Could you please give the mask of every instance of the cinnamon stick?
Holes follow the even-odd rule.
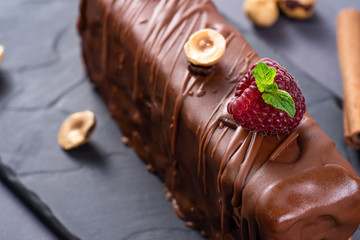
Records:
[[[345,141],[351,146],[356,149],[360,149],[360,12],[352,8],[341,10],[337,17],[337,38],[339,62],[342,74],[343,83],[344,99],[343,104]]]

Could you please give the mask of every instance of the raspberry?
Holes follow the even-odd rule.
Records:
[[[248,130],[272,135],[277,134],[288,134],[298,126],[306,110],[305,100],[303,96],[300,88],[293,76],[288,73],[286,69],[273,60],[267,58],[263,58],[249,70],[236,86],[235,96],[230,102],[227,107],[228,112],[233,115],[236,122],[243,127]],[[265,94],[267,90],[259,89],[258,78],[255,78],[254,70],[260,62],[265,63],[269,69],[272,68],[276,70],[276,76],[273,70],[273,83],[268,84],[265,88],[271,85],[277,85],[275,91],[286,92],[291,96],[295,110],[292,118],[289,113],[290,112],[285,111],[273,104],[265,103],[263,94]],[[260,76],[270,77],[266,73]]]

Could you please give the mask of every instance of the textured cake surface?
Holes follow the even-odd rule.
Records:
[[[212,239],[324,239],[345,240],[355,231],[360,221],[360,204],[359,179],[351,166],[338,152],[333,143],[307,113],[298,128],[288,135],[265,136],[242,129],[226,111],[227,104],[234,94],[235,85],[253,63],[258,61],[259,57],[241,35],[224,20],[210,1],[200,0],[139,1],[119,0],[82,0],[78,27],[82,40],[83,54],[89,77],[98,88],[124,135],[128,137],[130,144],[138,154],[164,181],[169,191],[167,195],[172,202],[177,215],[186,221],[189,226],[199,229]],[[183,45],[192,33],[202,28],[212,28],[222,33],[227,40],[227,49],[223,58],[217,63],[214,71],[206,76],[194,76],[188,69],[188,63],[183,51]]]

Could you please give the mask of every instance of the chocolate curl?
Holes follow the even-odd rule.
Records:
[[[352,8],[341,10],[337,17],[337,38],[339,62],[342,74],[344,95],[343,108],[345,139],[348,145],[349,145],[356,149],[360,149],[360,12]]]

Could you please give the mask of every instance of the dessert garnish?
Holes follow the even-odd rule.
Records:
[[[226,47],[226,41],[222,34],[215,30],[207,28],[208,29],[203,29],[196,32],[191,35],[188,41],[184,44],[184,49],[186,56],[190,63],[196,66],[208,68],[216,64],[221,59],[224,54]]]
[[[82,112],[78,112],[70,115],[63,123],[59,131],[58,138],[58,142],[64,150],[68,150],[72,149],[84,144],[89,141],[95,128],[96,122],[95,116],[93,112],[87,110]]]
[[[277,20],[279,16],[279,11],[276,0],[245,0],[243,7],[244,10],[247,15],[252,22],[256,25],[260,27],[269,27],[273,25]]]
[[[0,65],[1,63],[3,58],[4,52],[4,48],[1,44],[0,47]]]
[[[288,17],[301,20],[304,19],[310,18],[313,14],[316,1],[317,0],[279,0],[279,6],[282,11]]]
[[[271,59],[263,58],[249,70],[236,86],[235,96],[230,102],[227,107],[228,112],[233,115],[235,121],[246,129],[257,132],[261,132],[265,134],[288,134],[298,126],[306,110],[305,100],[303,96],[300,88],[293,76],[289,74],[287,70]]]

